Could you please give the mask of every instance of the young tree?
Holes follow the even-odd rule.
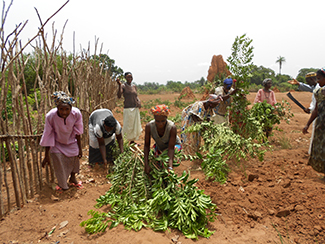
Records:
[[[279,73],[281,76],[281,72],[282,64],[286,62],[285,58],[281,56],[279,56],[276,61],[276,63],[279,63]]]

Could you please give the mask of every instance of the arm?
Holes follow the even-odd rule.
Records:
[[[176,138],[177,130],[175,125],[171,128],[170,132],[170,136],[168,148],[168,154],[169,158],[168,171],[172,170],[173,166],[174,157],[175,151]]]
[[[99,148],[101,155],[103,159],[103,162],[106,166],[107,162],[106,155],[106,150],[104,138],[103,137],[101,138],[97,138],[99,146]]]
[[[313,111],[306,125],[303,129],[302,131],[304,135],[305,134],[308,133],[308,129],[310,125],[318,115],[318,107],[317,102],[315,108]]]
[[[50,163],[50,156],[49,155],[50,147],[45,147],[45,156],[42,162],[42,166],[44,169],[45,165],[46,165]]]
[[[81,136],[80,135],[76,135],[77,142],[79,150],[79,152],[78,157],[81,158],[83,154],[82,153],[81,140]]]
[[[116,135],[116,138],[119,145],[120,151],[122,154],[124,151],[123,139],[122,134],[118,134],[120,135]]]
[[[278,102],[276,100],[274,91],[271,91],[272,98],[271,96],[272,100],[272,104],[273,106]]]
[[[144,159],[145,169],[145,173],[149,174],[150,173],[150,169],[148,159],[150,147],[151,137],[151,132],[150,125],[148,122],[145,128],[145,132],[144,149]]]
[[[222,96],[222,100],[225,101],[228,99],[229,99],[230,96],[234,94],[239,90],[237,88],[233,90],[226,95],[224,96]]]
[[[255,99],[254,100],[254,104],[257,103],[262,102],[261,99],[261,90],[259,90],[256,95]]]
[[[118,90],[117,94],[118,98],[121,98],[123,91],[121,82],[119,78],[117,78],[116,81],[118,85]]]

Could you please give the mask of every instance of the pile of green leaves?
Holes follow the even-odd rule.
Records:
[[[106,213],[100,213],[91,209],[88,213],[92,217],[79,224],[84,227],[88,233],[94,233],[106,231],[107,227],[111,228],[115,227],[120,223],[124,225],[126,229],[138,231],[143,227],[151,228],[156,231],[165,231],[169,228],[175,228],[181,231],[187,238],[198,239],[198,236],[209,237],[214,233],[207,229],[208,222],[214,220],[216,216],[215,211],[216,206],[212,202],[209,196],[204,194],[204,190],[200,190],[194,185],[199,179],[189,180],[189,174],[184,171],[181,176],[163,169],[159,169],[156,162],[164,163],[168,162],[168,157],[165,152],[156,158],[150,153],[150,161],[152,170],[149,178],[144,172],[143,159],[141,153],[136,152],[126,151],[116,160],[115,164],[114,173],[109,177],[112,185],[108,192],[97,199],[96,209],[108,205],[110,210]]]
[[[262,162],[266,150],[262,149],[262,144],[256,142],[251,138],[246,138],[236,133],[230,128],[222,124],[213,124],[213,122],[202,122],[190,126],[183,132],[187,133],[191,133],[195,132],[200,134],[205,144],[200,149],[203,154],[197,153],[197,154],[202,161],[201,165],[206,177],[222,183],[226,181],[229,169],[226,163],[225,159],[229,160],[234,159],[238,161],[242,159],[246,160],[249,157],[256,157]],[[255,133],[263,133],[260,126],[260,130]]]
[[[269,128],[273,128],[275,124],[280,124],[281,120],[283,120],[287,123],[289,123],[291,117],[293,117],[291,110],[290,104],[286,101],[282,101],[281,103],[278,103],[273,106],[269,104],[265,101],[264,101],[260,103],[255,103],[251,109],[250,110],[250,116],[259,122],[259,123],[263,129]],[[276,130],[279,127],[275,127]]]

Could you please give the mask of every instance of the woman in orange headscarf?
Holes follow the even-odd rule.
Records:
[[[150,149],[151,137],[154,139],[155,143],[154,145],[155,155],[159,155],[163,150],[168,150],[169,161],[168,164],[168,171],[173,169],[173,164],[175,149],[181,150],[181,142],[177,134],[177,129],[174,123],[167,119],[170,112],[169,108],[164,104],[160,105],[157,105],[151,108],[151,112],[154,116],[154,120],[150,121],[145,128],[144,153],[145,172],[149,175],[150,169],[148,159]]]

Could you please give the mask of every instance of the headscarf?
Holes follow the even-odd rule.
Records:
[[[153,115],[157,115],[168,116],[170,114],[170,110],[167,105],[163,104],[161,105],[157,105],[151,108],[150,111]]]
[[[65,92],[61,91],[58,91],[54,92],[51,96],[51,97],[54,101],[55,105],[57,106],[61,104],[67,104],[71,105],[75,103],[75,101],[73,97],[69,97]]]
[[[316,73],[314,72],[310,72],[306,74],[305,78],[314,77],[316,77]]]
[[[227,85],[227,89],[230,90],[231,86],[232,86],[233,82],[232,78],[228,78],[223,81],[224,85]]]
[[[262,81],[262,85],[264,86],[268,83],[273,81],[272,80],[271,78],[267,78]]]

